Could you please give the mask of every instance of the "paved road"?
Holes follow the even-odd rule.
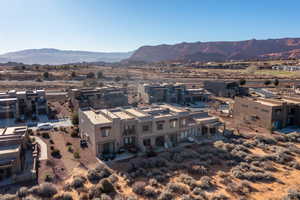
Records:
[[[47,148],[47,144],[40,138],[36,136],[32,136],[30,137],[35,138],[35,141],[39,144],[40,148],[40,155],[39,160],[46,160],[48,159]]]

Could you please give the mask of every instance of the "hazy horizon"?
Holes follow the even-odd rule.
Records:
[[[276,2],[269,0],[263,2],[256,0],[249,2],[235,0],[228,2],[214,0],[207,2],[192,0],[187,2],[179,0],[174,0],[171,4],[167,1],[142,1],[134,0],[128,1],[106,0],[99,1],[95,0],[85,1],[57,0],[2,0],[0,4],[2,11],[0,15],[1,19],[0,24],[1,28],[0,37],[0,54],[28,49],[53,48],[63,50],[72,50],[100,52],[127,52],[135,50],[141,46],[148,45],[173,44],[185,42],[236,41],[255,39],[261,39],[295,37],[300,37],[300,27],[287,22],[298,21],[300,14],[298,10],[300,2],[294,0],[282,2]]]

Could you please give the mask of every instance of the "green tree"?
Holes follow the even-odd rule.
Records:
[[[76,72],[74,71],[71,72],[71,77],[76,77]]]
[[[273,82],[274,86],[278,86],[279,84],[279,80],[277,79],[276,78]]]
[[[241,79],[240,78],[239,83],[241,86],[246,84],[246,80],[245,79]]]
[[[50,78],[49,77],[49,73],[48,72],[44,72],[43,74],[43,78],[46,79]]]
[[[93,72],[89,72],[87,75],[87,79],[88,78],[90,79],[95,78],[95,74]]]
[[[79,123],[79,118],[78,113],[73,113],[72,115],[72,119],[71,120],[73,125],[78,125]]]
[[[265,85],[267,86],[271,84],[271,81],[269,80],[265,80],[264,82],[264,86]]]
[[[97,74],[97,78],[99,79],[104,77],[103,74],[103,72],[102,71],[98,71]]]

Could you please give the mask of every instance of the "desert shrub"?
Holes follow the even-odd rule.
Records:
[[[279,142],[287,142],[288,138],[284,135],[275,135],[273,136],[276,141]]]
[[[215,194],[217,195],[213,195],[210,199],[211,200],[226,200],[230,199],[226,196],[222,194]]]
[[[149,180],[149,184],[154,187],[158,187],[159,184],[157,180],[153,178],[152,178]]]
[[[112,198],[106,194],[102,194],[100,200],[112,200]]]
[[[28,193],[28,188],[26,187],[22,187],[17,191],[17,195],[19,198],[23,198],[27,196],[29,192]]]
[[[300,166],[299,162],[295,161],[291,161],[290,163],[289,161],[289,166],[294,168],[298,170],[300,170]]]
[[[75,137],[74,138],[79,136],[77,132],[73,131],[71,133],[71,137]]]
[[[189,189],[187,185],[180,183],[169,183],[167,186],[167,190],[171,192],[172,193],[183,194],[187,194],[189,193]]]
[[[276,144],[278,142],[272,137],[270,137],[262,135],[256,135],[254,138],[257,143],[258,145],[258,143],[262,143],[272,145]]]
[[[299,139],[300,137],[298,133],[294,132],[295,133],[290,133],[285,135],[288,141],[291,142],[299,142]]]
[[[56,194],[57,192],[57,190],[53,184],[48,183],[44,183],[40,185],[32,188],[32,194],[43,198],[49,198]]]
[[[89,188],[88,193],[88,198],[91,199],[98,197],[100,197],[102,193],[101,191],[101,187],[97,185],[95,186],[93,186]]]
[[[234,149],[234,145],[229,143],[225,143],[222,141],[217,141],[214,143],[214,147],[216,147],[216,148],[224,151],[225,152],[229,152],[233,150]]]
[[[207,174],[208,170],[207,168],[198,164],[195,164],[191,163],[191,164],[186,166],[188,170],[188,172],[192,174],[203,175]]]
[[[148,197],[149,198],[157,198],[157,197],[160,193],[160,191],[155,189],[154,187],[150,186],[146,186],[144,189],[144,196]]]
[[[236,178],[248,180],[253,181],[274,181],[275,179],[272,175],[259,168],[248,164],[243,162],[238,165],[232,168],[231,171],[232,176],[236,177]]]
[[[144,195],[146,184],[146,183],[142,181],[137,181],[139,182],[135,182],[132,187],[133,192],[140,195]]]
[[[73,198],[71,194],[69,193],[64,193],[60,195],[53,199],[56,200],[73,200]]]
[[[51,139],[49,140],[50,144],[54,144],[54,141]]]
[[[108,177],[108,178],[111,183],[116,183],[118,181],[118,177],[115,175],[113,174]]]
[[[243,181],[239,183],[232,182],[229,184],[227,186],[226,190],[230,192],[239,194],[240,195],[246,195],[248,194],[253,190],[249,182],[245,181]]]
[[[200,187],[203,189],[209,189],[213,186],[211,180],[211,178],[207,176],[203,176],[202,178],[201,176],[199,188]]]
[[[298,190],[293,189],[289,189],[287,194],[284,198],[283,196],[283,200],[296,200],[300,199],[300,191]]]
[[[224,178],[228,176],[226,172],[222,171],[218,171],[217,174],[218,175],[222,178]]]
[[[69,152],[73,153],[73,149],[72,146],[68,146],[68,148],[67,148]]]
[[[87,176],[88,180],[92,183],[96,183],[100,181],[101,179],[109,177],[111,174],[111,173],[106,167],[102,166],[99,166],[94,169],[89,170]]]
[[[200,188],[202,187],[195,187],[192,192],[193,192],[194,195],[201,195],[205,192]]]
[[[10,194],[3,194],[5,195],[1,195],[1,200],[16,200],[17,199],[16,195]]]
[[[179,179],[179,181],[187,185],[192,189],[197,185],[196,180],[192,177],[188,175],[184,174],[182,174],[178,177]]]
[[[102,179],[99,183],[101,190],[103,193],[110,193],[115,191],[115,189],[113,185],[109,180],[108,178],[103,178],[105,179]]]
[[[159,200],[173,200],[175,197],[174,193],[167,191],[162,192],[159,196],[158,199]]]
[[[265,170],[274,172],[278,170],[274,167],[274,166],[272,162],[268,161],[262,161],[264,162],[260,162],[260,166],[256,166],[259,167],[261,167]]]
[[[75,176],[73,179],[72,184],[71,182],[71,187],[75,188],[73,189],[77,189],[83,187],[84,187],[84,183],[86,182],[86,178],[82,176]]]
[[[81,194],[79,198],[79,200],[89,200],[89,198],[87,194]]]

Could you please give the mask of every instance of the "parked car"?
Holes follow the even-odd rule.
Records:
[[[38,130],[49,130],[53,129],[53,125],[49,124],[40,124],[42,125],[38,125]]]

